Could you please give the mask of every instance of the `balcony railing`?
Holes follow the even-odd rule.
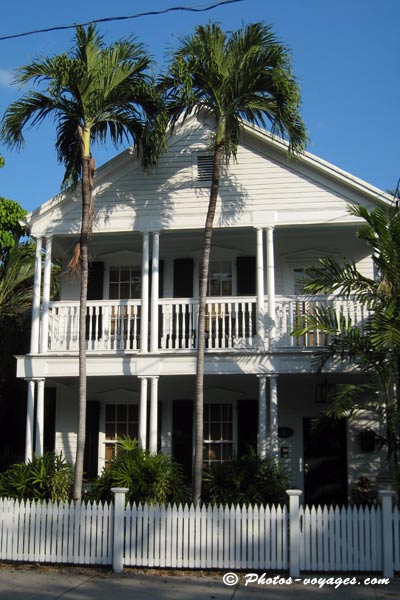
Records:
[[[87,351],[135,351],[139,350],[140,334],[140,300],[122,300],[112,301],[107,300],[103,301],[89,301],[87,305],[86,329]],[[50,352],[57,351],[77,352],[79,340],[78,334],[79,314],[79,302],[71,302],[64,301],[50,303],[49,310],[49,329],[48,348]]]
[[[266,339],[270,330],[274,326],[274,348],[310,348],[327,346],[329,337],[317,330],[297,338],[290,334],[299,324],[301,319],[315,312],[317,307],[331,305],[337,312],[351,319],[353,324],[362,327],[365,317],[363,308],[354,301],[330,297],[276,296],[276,309],[275,324],[269,317],[267,299],[264,308],[264,328]],[[232,351],[243,349],[256,351],[264,347],[257,334],[257,310],[256,297],[209,297],[206,306],[206,350]],[[138,352],[140,347],[141,300],[88,301],[86,325],[87,350],[95,352]],[[197,348],[198,299],[189,298],[159,299],[159,324],[158,347],[160,352],[193,351]],[[50,302],[49,311],[48,352],[78,352],[79,302]]]

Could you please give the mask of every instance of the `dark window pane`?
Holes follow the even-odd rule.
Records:
[[[119,278],[119,269],[114,267],[111,267],[110,270],[110,282],[118,282]]]
[[[232,405],[230,404],[222,404],[221,407],[221,415],[222,421],[228,421],[232,420]]]
[[[221,432],[220,434],[221,428],[220,423],[216,422],[212,422],[211,425],[210,439],[216,441],[221,439]]]
[[[119,287],[118,283],[116,284],[110,284],[109,289],[109,297],[111,300],[118,299],[119,297]]]
[[[105,431],[106,439],[114,439],[115,437],[115,423],[111,422],[111,423],[106,422],[105,427]]]
[[[117,423],[116,426],[117,435],[119,438],[127,434],[127,423],[125,422],[119,422],[121,423]]]
[[[218,404],[211,404],[210,407],[210,420],[213,421],[220,421],[220,405]]]
[[[127,420],[127,405],[122,404],[118,404],[120,405],[117,405],[117,421],[122,421],[126,422]]]
[[[222,439],[227,440],[232,440],[232,423],[227,422],[229,423],[224,423],[221,425],[222,435]]]
[[[120,299],[129,299],[130,295],[130,287],[129,283],[121,283],[120,288]]]
[[[116,407],[115,405],[106,405],[106,421],[115,421]]]
[[[128,420],[131,421],[138,421],[138,405],[128,405]]]

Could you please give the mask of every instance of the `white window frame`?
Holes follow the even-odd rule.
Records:
[[[232,458],[234,458],[237,454],[238,435],[237,428],[237,400],[207,400],[204,403],[204,408],[208,405],[230,405],[232,410],[232,440],[209,440],[203,439],[203,446],[214,444],[222,444],[220,445],[231,443],[232,447]],[[209,461],[203,460],[203,465],[206,467],[212,464],[223,464],[224,461],[222,460]],[[220,425],[222,422],[220,420]]]

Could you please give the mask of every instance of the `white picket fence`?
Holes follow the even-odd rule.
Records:
[[[1,498],[0,503],[0,559],[5,560],[39,562],[81,564],[111,564],[113,556],[113,505],[105,503],[57,503],[34,501],[21,501]]]
[[[134,506],[126,508],[126,527],[124,564],[137,566],[218,569],[232,568],[239,569],[288,569],[287,525],[287,507],[276,506],[247,507],[209,506],[198,507],[190,506]]]
[[[284,506],[239,507],[217,506],[125,505],[125,490],[115,489],[115,503],[54,503],[0,499],[0,560],[80,564],[113,564],[115,571],[121,571],[124,565],[129,566],[250,570],[288,570],[295,577],[300,572],[384,571],[385,576],[392,576],[394,570],[400,572],[400,516],[398,507],[392,508],[390,495],[384,496],[382,506],[370,507],[304,507],[299,505],[299,491],[290,490],[289,510]]]

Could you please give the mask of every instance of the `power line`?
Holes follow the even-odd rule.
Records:
[[[4,36],[0,36],[0,41],[18,38],[36,34],[71,29],[75,28],[78,26],[84,26],[96,23],[100,23],[133,19],[141,17],[158,15],[176,11],[199,12],[203,12],[211,10],[217,7],[242,1],[244,0],[223,0],[219,2],[202,8],[187,7],[183,6],[172,7],[157,11],[150,11],[127,16],[109,17],[91,20],[83,23],[61,26],[57,26]]]

